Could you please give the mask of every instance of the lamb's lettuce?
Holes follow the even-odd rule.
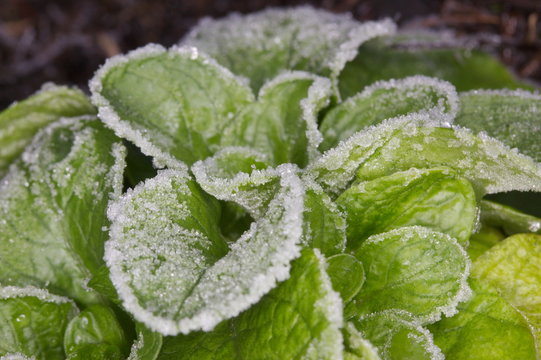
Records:
[[[18,287],[9,286],[0,288],[0,357],[9,359],[11,355],[16,358],[16,354],[30,358],[48,360],[64,359],[63,342],[64,334],[69,322],[78,312],[76,305],[70,300],[64,297],[53,295],[44,290],[32,287]]]
[[[0,153],[0,177],[5,174],[10,163],[16,159],[30,142],[38,130],[50,123],[58,120],[63,117],[72,117],[95,114],[96,110],[85,95],[78,89],[50,84],[45,84],[40,91],[23,101],[15,103],[0,113]]]
[[[523,91],[479,90],[458,94],[455,88],[521,86],[502,65],[486,54],[468,50],[442,35],[394,34],[395,26],[390,20],[360,23],[352,18],[303,7],[202,21],[180,44],[169,49],[154,44],[110,59],[90,81],[91,102],[78,90],[51,86],[0,114],[0,359],[145,360],[176,359],[328,359],[333,360],[444,359],[538,359],[541,346],[541,224],[538,201],[541,184],[539,157],[539,95]]]
[[[45,287],[53,293],[67,296],[87,304],[100,301],[98,294],[86,286],[87,281],[95,274],[103,263],[103,244],[108,236],[106,230],[109,224],[106,217],[106,210],[109,200],[119,195],[122,189],[122,175],[125,151],[120,141],[94,117],[86,118],[70,118],[53,123],[38,134],[19,160],[11,166],[8,173],[0,182],[0,282],[6,285]]]

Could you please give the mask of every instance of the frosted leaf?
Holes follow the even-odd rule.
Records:
[[[530,158],[511,149],[495,139],[483,134],[475,135],[469,130],[457,127],[453,128],[429,128],[425,127],[413,129],[411,124],[402,128],[398,134],[378,150],[378,154],[361,165],[357,172],[357,178],[362,179],[372,179],[413,167],[422,168],[445,166],[452,168],[461,176],[467,178],[473,185],[479,197],[486,194],[515,190],[522,191],[541,191],[541,166]],[[399,146],[394,145],[392,141],[399,142]],[[419,144],[423,145],[422,149],[417,148]]]
[[[159,354],[162,347],[163,338],[161,334],[153,332],[140,323],[136,323],[136,329],[137,337],[134,341],[130,350],[130,353],[127,360],[156,360]]]
[[[386,120],[376,126],[371,126],[363,130],[356,133],[346,140],[342,141],[334,148],[327,151],[318,159],[308,166],[304,176],[307,178],[312,178],[322,186],[324,190],[336,195],[342,192],[353,181],[356,172],[360,165],[367,161],[377,153],[379,148],[383,147],[386,143],[390,143],[394,147],[400,146],[400,133],[411,134],[416,133],[419,126],[436,126],[442,123],[437,119],[430,119],[427,114],[415,114]]]
[[[64,332],[70,320],[78,314],[78,310],[74,302],[67,298],[51,294],[45,290],[32,287],[19,288],[19,287],[8,286],[0,288],[0,332],[1,336],[0,355],[2,359],[42,359],[61,360],[65,358],[63,344]]]
[[[210,331],[221,321],[235,316],[255,303],[279,282],[288,278],[291,260],[301,255],[299,245],[302,233],[302,220],[304,188],[291,165],[285,165],[276,169],[280,179],[280,189],[269,204],[267,212],[258,220],[229,248],[217,230],[218,203],[200,190],[195,182],[182,172],[167,170],[129,192],[108,209],[112,223],[110,233],[111,239],[106,243],[105,258],[111,273],[111,277],[125,308],[148,327],[165,335],[172,335],[198,330]]]
[[[323,139],[317,127],[317,117],[320,110],[328,105],[331,94],[331,84],[329,80],[306,72],[295,71],[283,73],[265,84],[259,92],[258,101],[248,106],[233,118],[230,124],[224,131],[222,138],[222,146],[247,146],[267,155],[271,164],[275,166],[282,163],[295,163],[303,168],[310,160],[320,156],[317,147]]]
[[[413,168],[406,171],[396,173],[369,181],[353,183],[350,187],[337,198],[336,203],[346,212],[347,226],[348,248],[355,251],[367,237],[404,226],[417,225],[448,234],[458,240],[460,244],[467,245],[469,239],[475,228],[478,217],[477,203],[475,193],[469,181],[460,177],[452,170],[448,168],[420,169]]]
[[[240,205],[248,211],[253,218],[258,219],[264,215],[269,203],[280,188],[280,181],[278,172],[273,168],[267,168],[265,156],[249,148],[235,147],[227,147],[218,152],[214,156],[203,161],[196,162],[191,169],[198,183],[204,190],[218,199],[226,201],[232,201]]]
[[[16,159],[30,142],[38,130],[50,123],[56,121],[62,117],[73,117],[85,115],[93,115],[96,111],[84,93],[77,89],[46,83],[39,91],[23,101],[14,103],[0,113],[0,178],[5,174],[10,163]]]
[[[99,117],[119,136],[133,142],[147,155],[152,156],[157,165],[179,168],[184,168],[183,162],[191,164],[212,154],[217,149],[223,129],[231,122],[234,114],[254,100],[251,90],[229,71],[196,49],[189,47],[173,47],[168,50],[156,44],[151,44],[128,53],[111,58],[98,70],[90,83],[92,102],[99,108]]]
[[[457,124],[471,129],[476,132],[485,132],[489,135],[500,140],[508,146],[519,150],[539,162],[541,161],[541,119],[541,95],[521,90],[476,90],[460,94],[460,110],[456,119]]]
[[[216,20],[205,18],[183,39],[182,44],[194,46],[206,52],[235,73],[248,78],[253,89],[258,90],[265,81],[274,77],[285,70],[302,70],[334,78],[339,74],[346,62],[354,58],[360,45],[371,38],[394,33],[397,27],[391,20],[360,23],[354,20],[348,15],[339,15],[305,6],[285,9],[269,9],[247,15],[233,14],[223,19]]]
[[[441,120],[443,124],[451,124],[458,110],[458,96],[454,88],[450,83],[440,80],[423,76],[413,76],[399,80],[379,81],[367,87],[360,93],[350,98],[329,111],[322,122],[320,129],[325,139],[321,146],[323,150],[330,149],[360,130],[372,125],[376,125],[386,119],[408,114],[423,112]]]
[[[351,322],[363,337],[376,346],[382,359],[387,360],[409,359],[414,360],[428,359],[433,360],[443,360],[444,357],[439,347],[434,344],[432,334],[425,328],[420,325],[416,318],[406,311],[398,310],[387,310],[361,317],[352,319]]]
[[[195,332],[185,336],[169,337],[165,338],[161,356],[161,360],[262,359],[311,359],[334,360],[342,359],[343,344],[340,330],[342,326],[342,303],[337,293],[332,290],[331,283],[325,271],[325,261],[317,250],[305,249],[300,257],[292,263],[291,276],[260,299],[260,301],[236,317],[221,323],[211,332]]]
[[[85,304],[98,301],[97,294],[87,288],[86,282],[103,263],[103,244],[108,235],[101,228],[109,225],[105,213],[109,200],[119,195],[122,189],[125,149],[119,140],[94,117],[63,119],[52,124],[40,131],[18,161],[12,164],[7,175],[0,182],[0,276],[0,281],[5,285],[30,285],[47,288],[52,291],[69,296]]]
[[[346,347],[346,352],[352,355],[352,359],[367,360],[381,360],[379,354],[378,349],[362,336],[362,335],[355,327],[352,322],[347,322],[344,328],[344,340]]]
[[[9,353],[5,355],[0,357],[0,360],[35,360],[36,358],[32,356],[33,357],[28,357],[20,353]]]
[[[354,298],[357,313],[363,314],[392,309],[406,310],[419,318],[422,323],[431,323],[437,321],[443,312],[447,317],[455,314],[458,303],[467,300],[471,293],[467,283],[470,270],[470,261],[465,251],[456,240],[448,235],[417,226],[412,227],[404,227],[384,233],[372,236],[359,247],[355,255],[363,264],[366,274],[366,280],[361,291]]]

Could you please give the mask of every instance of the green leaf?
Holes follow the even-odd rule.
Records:
[[[108,208],[111,221],[111,239],[106,243],[105,258],[111,273],[111,278],[125,307],[133,316],[151,329],[166,335],[174,335],[200,329],[209,331],[221,321],[235,316],[256,302],[280,281],[285,280],[289,274],[290,262],[300,254],[299,243],[301,239],[304,189],[292,166],[284,165],[276,170],[280,176],[281,189],[270,203],[266,215],[256,222],[228,249],[218,230],[219,206],[216,201],[201,191],[197,185],[186,173],[176,170],[166,170],[129,192]]]
[[[103,244],[108,237],[106,230],[109,223],[105,213],[109,200],[119,195],[122,189],[125,149],[111,131],[104,128],[98,120],[92,117],[64,119],[42,130],[0,183],[0,282],[6,285],[45,287],[54,293],[64,295],[86,304],[98,301],[98,294],[87,287],[86,283],[98,270],[103,263]]]
[[[253,89],[257,90],[268,80],[287,70],[302,70],[325,76],[336,78],[346,63],[354,58],[360,44],[375,37],[394,33],[396,26],[389,20],[360,23],[345,15],[339,15],[307,7],[282,9],[270,9],[243,16],[236,14],[218,20],[204,19],[183,39],[183,44],[197,47],[214,58],[221,64],[238,74],[248,78]]]
[[[501,141],[511,148],[516,148],[541,163],[541,143],[539,139],[541,135],[541,95],[521,90],[510,91],[506,90],[476,90],[460,94],[460,110],[455,120],[456,124],[469,128],[476,132],[484,132]]]
[[[521,212],[511,207],[486,200],[482,200],[480,203],[480,218],[482,222],[492,226],[502,228],[508,236],[509,235],[520,233],[526,233],[530,232],[534,233],[541,234],[541,219]]]
[[[202,161],[196,162],[191,169],[199,185],[208,193],[221,200],[232,201],[246,209],[253,218],[258,219],[264,215],[269,204],[280,188],[278,174],[274,168],[268,168],[265,155],[249,148],[237,147],[227,147],[217,152],[214,156]]]
[[[467,249],[468,254],[473,262],[482,254],[505,238],[505,235],[501,231],[496,228],[483,224],[482,225],[479,231],[471,236],[469,241],[469,245]]]
[[[434,340],[448,359],[465,360],[489,360],[498,359],[521,360],[533,360],[537,358],[534,340],[528,323],[520,313],[506,301],[492,288],[477,281],[471,280],[470,285],[475,295],[466,303],[459,305],[459,311],[455,316],[444,319],[428,327],[434,335]]]
[[[541,350],[541,235],[531,234],[518,234],[505,239],[488,250],[476,260],[472,269],[472,276],[488,283],[499,291],[502,297],[523,314],[531,324],[536,340],[537,348]]]
[[[19,354],[41,360],[64,359],[63,342],[64,332],[70,320],[78,313],[78,309],[72,301],[64,297],[53,295],[44,290],[31,287],[20,288],[8,286],[0,288],[0,356],[10,354]]]
[[[38,130],[50,123],[64,117],[75,117],[85,115],[92,115],[96,113],[96,109],[91,104],[88,98],[78,89],[50,84],[45,84],[41,90],[23,101],[14,103],[8,108],[0,112],[0,163],[0,178],[5,174],[10,163],[16,159],[30,142]]]
[[[344,335],[344,344],[346,348],[344,355],[344,360],[381,360],[377,349],[367,340],[363,336],[355,327],[355,325],[351,322],[346,323],[343,331]]]
[[[155,360],[157,359],[162,347],[163,339],[162,335],[156,332],[150,330],[140,323],[136,323],[137,338],[135,342],[133,343],[130,354],[127,360]]]
[[[173,47],[169,51],[158,45],[151,44],[126,54],[109,59],[91,81],[92,101],[99,108],[99,117],[121,137],[131,141],[140,148],[143,153],[153,157],[157,165],[173,167],[183,167],[183,162],[191,164],[197,160],[205,158],[217,150],[223,130],[232,120],[235,114],[245,106],[253,101],[253,93],[239,79],[194,48],[182,47]]]
[[[97,305],[91,305],[71,320],[66,329],[64,337],[64,349],[67,356],[69,357],[73,355],[82,358],[81,355],[75,355],[78,353],[82,353],[81,349],[103,346],[101,352],[105,351],[106,353],[111,355],[115,354],[116,358],[122,359],[122,354],[127,352],[128,346],[126,337],[113,311],[109,308],[105,306],[96,304]]]
[[[541,166],[530,158],[513,151],[495,139],[481,135],[475,135],[466,129],[437,127],[438,123],[421,114],[388,120],[380,125],[359,132],[326,153],[308,167],[308,172],[325,190],[336,194],[346,189],[355,176],[360,180],[370,180],[413,168],[432,168],[442,166],[450,167],[471,182],[479,198],[484,194],[515,190],[524,191],[541,191]]]
[[[73,352],[68,355],[67,360],[123,360],[122,356],[117,347],[104,343],[100,343],[98,344],[88,344],[77,347]]]
[[[304,204],[305,209],[303,223],[304,227],[303,238],[303,243],[313,248],[318,248],[326,256],[330,256],[344,251],[346,246],[346,221],[343,213],[339,210],[337,206],[318,184],[308,179],[303,179],[306,191],[305,195]]]
[[[300,258],[293,262],[290,278],[263,297],[260,301],[238,316],[220,324],[212,332],[195,332],[186,336],[180,336],[172,338],[165,338],[160,360],[174,359],[178,360],[191,359],[195,360],[218,359],[312,359],[333,360],[342,358],[342,336],[340,330],[342,323],[342,304],[338,295],[332,289],[330,281],[325,271],[324,259],[317,251],[306,249]]]
[[[477,220],[477,211],[475,194],[470,183],[448,168],[437,168],[433,169],[412,169],[364,182],[356,182],[337,199],[337,204],[346,212],[348,247],[354,251],[371,235],[381,233],[404,226],[415,225],[427,227],[437,231],[445,233],[457,239],[462,245],[466,245]]]
[[[360,93],[352,97],[330,110],[326,115],[321,124],[320,130],[325,140],[321,144],[321,150],[327,150],[336,146],[339,142],[348,138],[355,133],[369,126],[379,124],[384,120],[402,115],[425,112],[444,118],[451,124],[458,110],[458,96],[453,86],[447,82],[423,76],[413,76],[401,80],[379,81],[367,87]]]
[[[418,317],[421,322],[430,323],[439,319],[442,313],[448,316],[454,314],[458,303],[467,300],[470,292],[466,282],[469,272],[470,263],[466,253],[456,240],[445,234],[436,232],[422,227],[417,226],[401,228],[370,237],[358,248],[355,255],[363,264],[366,274],[366,280],[361,291],[353,298],[358,314],[366,314],[391,309],[400,309],[405,310]]]
[[[442,44],[441,35],[436,34],[433,38],[422,40],[418,33],[411,36],[400,35],[387,37],[373,40],[362,45],[355,58],[345,66],[339,77],[339,86],[340,92],[344,98],[354,95],[365,87],[379,80],[398,79],[415,75],[422,75],[440,78],[449,82],[456,86],[457,90],[462,91],[483,88],[493,89],[500,88],[518,88],[527,86],[517,81],[507,68],[494,57],[481,51],[464,48],[457,44]]]
[[[110,279],[110,275],[109,268],[105,264],[100,267],[89,281],[87,285],[114,303],[120,306],[121,302],[119,298],[118,299],[118,294],[115,288]]]
[[[265,84],[259,92],[258,101],[248,106],[235,117],[224,131],[222,138],[222,146],[244,146],[252,148],[265,155],[274,166],[284,163],[294,163],[303,168],[309,161],[318,155],[317,147],[323,138],[317,128],[317,113],[328,104],[331,94],[331,85],[328,79],[319,77],[309,73],[296,71],[284,73]]]
[[[383,360],[402,360],[443,359],[441,351],[433,342],[432,335],[426,329],[422,327],[412,315],[405,311],[397,310],[389,310],[381,312],[375,313],[362,317],[352,319],[351,322],[364,338],[368,339],[378,350],[380,355]]]
[[[359,293],[365,280],[365,273],[362,263],[352,255],[348,254],[340,254],[329,257],[327,260],[328,263],[327,272],[331,280],[334,290],[340,294],[343,302],[348,303],[353,297]]]

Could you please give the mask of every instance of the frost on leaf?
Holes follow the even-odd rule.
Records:
[[[319,111],[328,105],[331,95],[331,84],[328,79],[300,71],[285,72],[269,81],[261,88],[257,102],[250,105],[237,114],[230,124],[224,131],[221,146],[247,146],[267,155],[271,164],[275,166],[284,163],[294,163],[303,168],[311,160],[319,155],[317,148],[322,139],[317,123]]]
[[[153,157],[156,165],[183,168],[183,162],[191,164],[210,155],[217,150],[223,130],[228,125],[239,110],[254,100],[251,90],[229,71],[196,49],[189,47],[174,47],[168,50],[158,45],[151,44],[126,54],[110,58],[98,71],[90,83],[92,94],[92,102],[98,107],[100,118],[121,137],[131,141],[140,148],[143,153]]]
[[[291,165],[285,165],[276,169],[280,179],[280,189],[270,202],[266,214],[258,220],[229,248],[219,233],[217,224],[219,205],[215,200],[202,192],[194,181],[185,173],[172,170],[163,171],[156,177],[130,191],[119,201],[110,206],[109,215],[112,221],[111,240],[106,243],[106,260],[111,272],[111,278],[125,307],[135,318],[154,330],[166,335],[173,335],[198,330],[210,331],[221,321],[235,316],[255,303],[279,282],[288,278],[291,260],[300,255],[304,188]]]
[[[63,119],[48,126],[37,135],[18,161],[11,165],[8,173],[0,182],[0,282],[6,285],[30,285],[47,288],[52,292],[66,295],[83,303],[97,302],[97,294],[86,287],[86,280],[94,274],[103,263],[103,245],[108,235],[102,230],[109,225],[106,216],[106,208],[109,200],[121,193],[125,150],[119,140],[94,117]]]
[[[404,115],[423,112],[441,119],[442,123],[451,124],[458,110],[458,96],[453,85],[444,81],[423,76],[414,76],[399,80],[379,81],[367,87],[360,93],[348,99],[334,108],[326,114],[320,128],[324,138],[321,148],[327,150],[335,146],[341,141],[347,139],[356,132],[372,125],[376,125],[384,120]]]
[[[348,247],[353,250],[357,249],[365,239],[372,235],[384,232],[404,226],[417,225],[427,227],[437,231],[445,233],[455,238],[463,245],[467,245],[478,218],[476,197],[472,187],[468,180],[459,177],[452,169],[444,168],[418,169],[414,168],[372,180],[355,182],[335,201],[346,212],[347,226]]]
[[[64,333],[70,320],[77,315],[78,310],[74,302],[67,298],[50,294],[45,290],[32,287],[20,287],[9,286],[0,288],[0,332],[1,336],[0,355],[2,359],[42,359],[61,360],[65,359],[63,343]]]
[[[52,122],[64,117],[72,117],[95,114],[96,111],[86,96],[79,90],[47,83],[36,93],[23,101],[15,103],[0,113],[0,178],[5,174],[10,163],[16,159],[30,142],[38,130]]]
[[[460,111],[456,119],[457,124],[471,129],[477,132],[484,132],[493,137],[498,139],[510,147],[515,148],[539,162],[541,162],[541,117],[541,95],[521,90],[476,90],[460,94]]]
[[[353,318],[351,322],[362,337],[366,339],[377,348],[380,355],[383,360],[407,359],[408,360],[443,360],[444,357],[439,347],[434,344],[432,335],[426,328],[422,327],[413,315],[403,310],[387,310],[365,316]]]
[[[416,226],[401,228],[370,237],[358,249],[355,254],[365,268],[366,280],[361,291],[354,298],[357,313],[363,314],[392,309],[406,310],[419,318],[425,324],[438,320],[443,312],[447,317],[455,314],[458,303],[468,299],[470,292],[466,282],[470,272],[470,262],[466,253],[456,240],[445,234],[432,231],[426,228]]]
[[[221,323],[211,332],[195,332],[185,336],[169,337],[164,339],[162,360],[263,359],[309,359],[338,360],[342,359],[342,303],[337,293],[332,290],[331,284],[325,270],[325,261],[317,250],[305,249],[300,257],[292,263],[291,277],[272,290],[257,303],[236,317]]]
[[[541,191],[541,166],[530,158],[511,149],[495,139],[483,134],[476,135],[467,129],[456,127],[452,128],[440,127],[439,123],[422,114],[389,120],[356,133],[336,147],[326,152],[323,156],[308,167],[309,174],[327,190],[336,194],[345,189],[356,176],[358,180],[370,180],[413,168],[430,168],[444,166],[451,168],[472,183],[479,198],[485,194],[515,190],[522,191]]]
[[[359,23],[347,15],[339,15],[307,7],[280,9],[270,9],[247,15],[232,14],[222,20],[204,19],[183,39],[182,44],[198,47],[216,59],[221,64],[238,74],[248,78],[253,89],[257,90],[268,80],[286,70],[302,70],[333,78],[336,78],[346,63],[355,57],[359,46],[371,38],[394,33],[397,27],[389,20]]]

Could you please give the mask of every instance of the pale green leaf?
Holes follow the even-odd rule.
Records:
[[[248,78],[253,89],[257,90],[268,80],[287,70],[302,70],[325,76],[337,77],[347,61],[352,60],[357,53],[359,45],[368,40],[375,37],[394,33],[396,26],[390,20],[360,23],[348,16],[335,14],[305,6],[285,9],[269,9],[247,15],[233,14],[223,19],[214,20],[205,18],[183,39],[182,44],[194,46],[204,51],[216,59],[221,64],[238,74]]]
[[[441,350],[433,343],[432,335],[418,323],[416,319],[410,313],[400,310],[386,310],[386,311],[375,313],[365,316],[352,319],[351,322],[359,332],[361,337],[365,338],[377,348],[382,360],[444,360]]]
[[[408,114],[423,112],[434,114],[447,120],[448,124],[452,122],[458,110],[458,96],[453,86],[447,82],[423,76],[413,76],[401,80],[379,81],[367,87],[360,93],[348,99],[330,110],[325,116],[321,124],[320,130],[325,140],[321,144],[321,150],[328,150],[357,132],[369,126],[378,124],[384,120]]]
[[[364,266],[366,277],[362,290],[354,298],[357,313],[366,314],[391,309],[400,309],[408,311],[419,318],[424,323],[430,323],[439,319],[442,313],[448,316],[454,314],[458,303],[466,300],[470,294],[467,284],[470,262],[464,249],[450,236],[421,227],[404,227],[368,238],[358,249],[355,254]]]
[[[39,92],[20,102],[16,102],[0,113],[0,178],[5,174],[10,163],[18,157],[30,142],[38,130],[50,123],[58,120],[63,117],[73,117],[96,114],[96,110],[92,105],[89,100],[80,90],[46,83]]]
[[[475,261],[472,268],[472,276],[490,284],[500,292],[501,296],[522,313],[531,324],[536,340],[537,348],[541,350],[541,235],[533,234],[516,234],[498,243],[488,250]]]
[[[498,139],[511,148],[515,148],[539,162],[541,161],[541,117],[541,95],[521,90],[510,91],[506,90],[476,90],[460,94],[460,110],[454,123],[471,129],[476,132],[484,132],[493,137]]]
[[[325,271],[325,264],[322,256],[317,251],[306,249],[300,258],[293,262],[290,278],[265,295],[259,302],[238,316],[220,324],[212,332],[195,332],[186,336],[180,336],[172,338],[165,338],[163,348],[158,360],[202,360],[239,359],[264,360],[301,359],[340,360],[342,357],[343,346],[340,329],[342,325],[342,304],[338,295],[332,289],[330,280]]]
[[[510,235],[518,233],[526,233],[530,232],[534,233],[541,234],[541,219],[521,212],[511,207],[487,200],[482,200],[480,203],[480,220],[485,223],[492,226],[502,228],[506,234]]]
[[[110,58],[90,82],[93,103],[98,107],[100,118],[120,136],[133,142],[147,155],[152,156],[158,165],[173,167],[183,167],[183,162],[191,164],[210,155],[217,150],[223,130],[232,120],[238,111],[253,101],[253,95],[250,89],[231,73],[194,48],[184,47],[173,47],[169,51],[158,45],[151,44],[126,54]]]
[[[434,340],[448,359],[461,360],[492,360],[496,359],[517,360],[538,360],[533,336],[527,321],[519,312],[499,295],[496,290],[477,281],[471,280],[470,284],[474,294],[468,302],[459,305],[458,313],[452,317],[444,319],[430,326],[430,330],[434,335]]]
[[[125,150],[119,140],[94,117],[64,119],[49,126],[41,131],[23,154],[21,159],[12,165],[9,172],[0,183],[0,282],[8,285],[45,287],[54,293],[65,295],[84,303],[98,302],[98,294],[87,287],[86,283],[98,270],[103,263],[103,244],[108,236],[106,231],[109,224],[106,215],[106,208],[110,198],[118,196],[122,189],[122,178]]]
[[[64,360],[63,342],[64,332],[70,320],[79,312],[73,301],[64,297],[53,295],[44,290],[31,287],[21,288],[9,286],[0,288],[0,356],[6,359],[15,359],[15,353],[38,360]]]
[[[279,282],[289,277],[290,261],[300,255],[299,245],[301,238],[304,189],[292,166],[286,164],[276,170],[280,177],[281,188],[270,203],[264,216],[253,224],[229,249],[220,234],[217,226],[219,218],[217,201],[202,192],[194,181],[184,172],[170,170],[164,171],[134,189],[110,206],[109,213],[111,220],[111,239],[106,243],[105,258],[111,273],[111,278],[125,307],[133,316],[151,329],[166,335],[175,335],[201,329],[207,331],[212,329],[221,321],[235,316],[255,303]]]
[[[328,104],[331,94],[331,85],[329,80],[309,73],[296,71],[281,74],[264,85],[259,92],[258,101],[248,106],[236,115],[224,132],[222,139],[222,146],[247,146],[267,156],[271,164],[275,166],[284,163],[294,163],[304,168],[308,161],[318,155],[317,147],[323,138],[317,128],[317,116],[319,111]]]
[[[348,303],[360,291],[365,280],[365,275],[362,263],[352,255],[348,254],[339,254],[329,257],[327,260],[328,265],[327,272],[331,280],[334,290],[339,293],[344,303]]]
[[[474,233],[469,240],[469,245],[467,249],[468,254],[473,262],[482,254],[505,238],[505,235],[498,229],[494,227],[484,224],[483,223],[478,232]]]
[[[381,360],[377,349],[367,340],[363,336],[355,327],[353,323],[349,322],[345,324],[343,331],[344,335],[344,344],[346,348],[344,355],[344,360]]]
[[[346,212],[347,226],[348,247],[353,250],[357,249],[365,239],[371,235],[384,232],[404,226],[415,225],[427,227],[437,231],[445,233],[457,239],[462,245],[466,245],[477,220],[477,211],[475,194],[469,181],[459,177],[455,172],[447,168],[436,168],[434,169],[412,169],[364,182],[356,182],[337,199],[337,204]]]

